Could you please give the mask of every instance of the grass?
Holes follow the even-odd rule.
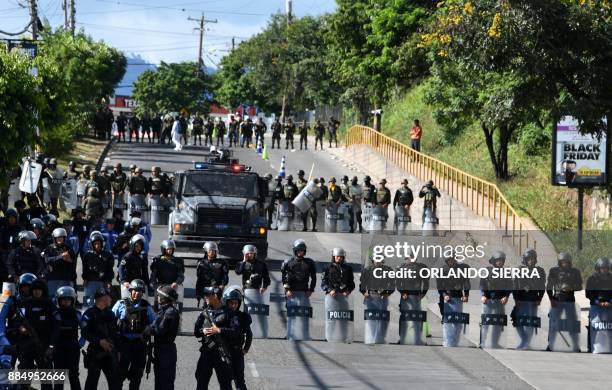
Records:
[[[77,170],[81,171],[84,164],[85,165],[91,165],[95,166],[99,157],[108,141],[83,136],[75,140],[71,149],[68,153],[57,158],[58,164],[62,169],[67,170],[69,161],[73,161],[77,163]]]

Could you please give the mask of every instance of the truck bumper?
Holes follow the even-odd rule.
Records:
[[[186,248],[194,252],[203,252],[203,246],[206,241],[212,241],[216,242],[219,248],[219,254],[232,260],[242,260],[242,250],[244,245],[251,244],[256,246],[258,251],[258,257],[261,261],[266,259],[268,250],[267,236],[251,237],[238,237],[216,236],[207,236],[179,235],[176,234],[171,237],[176,244],[178,249]]]

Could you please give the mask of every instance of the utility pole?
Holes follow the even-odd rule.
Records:
[[[70,0],[63,0],[62,5],[62,9],[64,12],[64,29],[67,30],[68,30],[70,26],[69,19],[69,10],[68,1],[72,1]]]
[[[232,52],[234,51],[235,47],[235,37],[232,37]]]
[[[281,111],[281,122],[285,122],[286,109],[288,97],[287,94],[288,84],[290,79],[290,75],[285,75],[285,82],[283,94],[282,98]],[[289,28],[292,18],[292,0],[286,0],[286,5],[287,27],[287,49],[289,46]]]
[[[199,22],[199,27],[195,29],[200,31],[199,39],[198,62],[198,67],[197,72],[199,75],[202,70],[204,65],[203,58],[203,43],[204,37],[205,25],[209,23],[218,23],[217,19],[211,20],[206,20],[203,13],[200,19],[195,19],[197,18],[188,17],[188,20],[193,21]]]
[[[76,22],[75,18],[76,12],[76,8],[75,6],[76,0],[69,0],[70,2],[70,30],[73,37],[74,37],[75,33],[75,28]]]
[[[31,20],[33,20],[32,27],[32,40],[37,40],[38,36],[38,12],[36,0],[30,0],[30,12]]]

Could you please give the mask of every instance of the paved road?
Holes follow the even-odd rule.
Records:
[[[363,321],[359,314],[364,311],[360,298],[355,295],[355,342],[349,345],[329,344],[324,341],[323,294],[319,289],[312,298],[314,317],[311,326],[313,342],[292,342],[284,340],[286,328],[284,306],[281,302],[271,303],[270,340],[255,340],[247,359],[247,384],[253,389],[326,388],[378,389],[408,388],[455,389],[523,389],[532,387],[485,351],[473,347],[452,349],[440,347],[441,330],[438,321],[431,321],[432,338],[427,341],[434,346],[416,347],[397,345],[398,324],[392,322],[389,328],[388,345],[363,345]],[[303,237],[309,245],[308,255],[315,259],[320,269],[329,261],[331,248],[341,245],[349,252],[348,260],[358,268],[361,245],[361,234],[295,232],[270,232],[269,264],[272,270],[272,292],[281,292],[279,265],[289,254],[292,241]],[[304,151],[270,150],[270,162],[263,161],[252,150],[240,149],[235,155],[261,174],[277,173],[282,155],[287,157],[287,172],[295,174],[300,167],[308,173],[314,162],[313,175],[325,177],[358,174],[361,178],[361,173],[347,171],[349,167],[339,166],[327,151]],[[190,168],[193,162],[202,159],[204,149],[189,147],[178,153],[167,147],[145,144],[120,144],[114,146],[109,155],[110,163],[121,162],[125,166],[133,163],[146,169],[153,165],[161,165],[165,171]],[[194,297],[195,269],[189,267],[185,282],[185,309],[182,322],[183,333],[177,340],[179,355],[176,389],[195,389],[194,373],[199,353],[199,345],[191,333],[198,311]],[[159,243],[167,234],[166,227],[154,227],[151,251],[156,254]],[[398,295],[391,298],[392,318],[397,318]],[[240,280],[232,271],[231,284],[239,284]],[[143,382],[143,388],[152,388],[152,378]],[[435,318],[435,313],[429,312],[429,318]],[[84,381],[86,371],[82,370],[81,375]],[[210,388],[218,388],[214,382]],[[435,301],[433,294],[428,300]]]

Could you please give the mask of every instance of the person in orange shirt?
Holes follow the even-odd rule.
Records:
[[[410,132],[411,144],[411,148],[415,150],[420,152],[420,140],[422,136],[422,129],[420,125],[419,119],[415,119],[414,121],[414,125],[411,130]]]

